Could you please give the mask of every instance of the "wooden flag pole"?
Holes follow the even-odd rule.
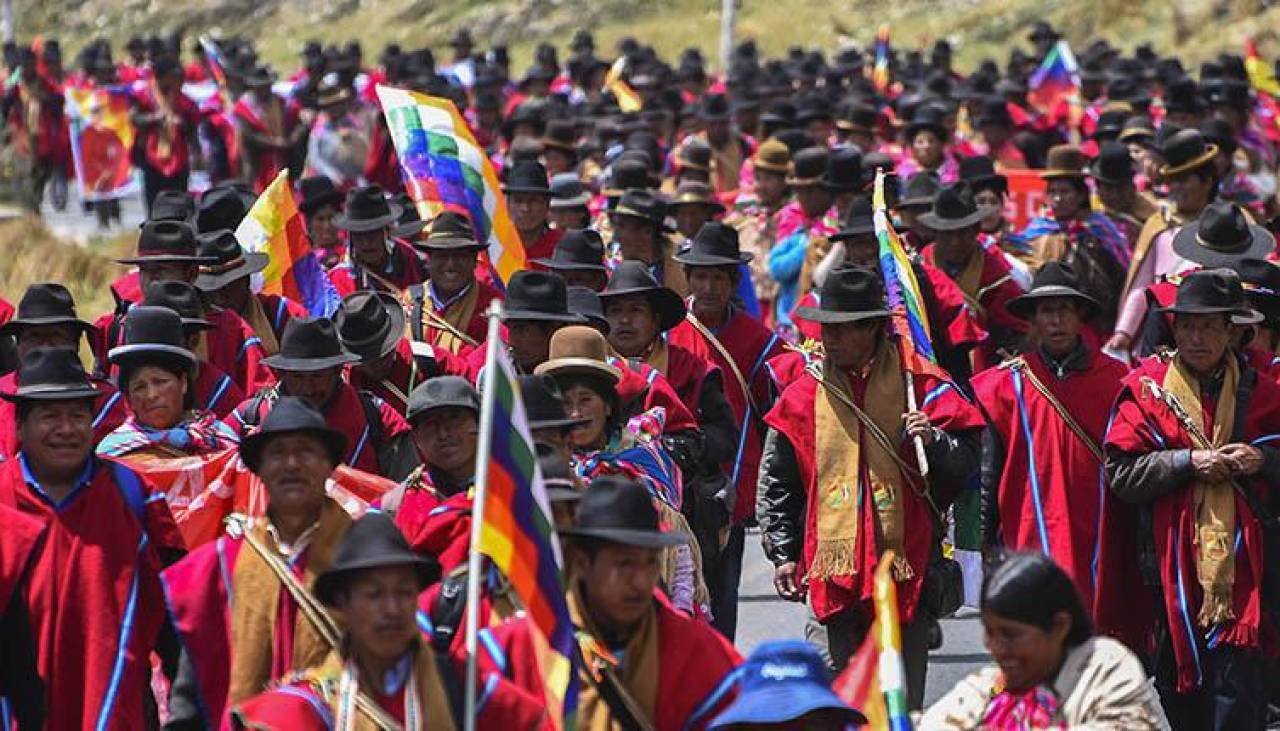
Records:
[[[916,435],[913,440],[916,456],[921,477],[926,479],[929,474],[929,466],[922,437]],[[913,373],[909,370],[904,370],[906,390],[906,399],[909,411],[914,411],[918,410],[917,398],[915,393]]]

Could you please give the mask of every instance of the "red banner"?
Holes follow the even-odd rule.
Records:
[[[1008,179],[1008,194],[1005,205],[1005,219],[1012,223],[1011,230],[1020,231],[1034,218],[1039,215],[1045,205],[1046,181],[1040,177],[1042,171],[1037,169],[1015,169],[1000,171]]]

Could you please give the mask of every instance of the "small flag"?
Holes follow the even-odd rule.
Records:
[[[465,120],[450,100],[401,89],[379,85],[377,93],[399,161],[406,189],[417,206],[421,219],[429,221],[446,209],[466,215],[472,223],[478,241],[487,244],[488,261],[504,283],[525,266],[524,246],[512,221],[494,169],[487,155],[475,140]]]
[[[1062,104],[1079,94],[1080,84],[1078,64],[1066,40],[1059,40],[1047,54],[1041,64],[1028,80],[1028,100],[1033,107],[1046,114],[1057,114]]]
[[[892,567],[895,554],[886,550],[876,571],[874,587],[875,620],[862,645],[832,686],[835,693],[867,717],[868,722],[863,728],[869,731],[910,731],[911,726],[908,714],[895,583],[892,577]]]
[[[1273,70],[1259,55],[1255,38],[1250,38],[1245,40],[1245,65],[1248,78],[1256,96],[1255,115],[1259,121],[1264,135],[1273,142],[1280,141],[1280,102],[1276,101],[1280,94],[1280,81],[1277,80]]]
[[[612,93],[616,99],[621,110],[625,113],[640,111],[643,107],[643,101],[637,92],[623,79],[627,58],[621,55],[612,65],[605,78],[603,89]]]
[[[883,93],[889,88],[890,82],[890,26],[887,22],[879,26],[876,37],[874,61],[871,77],[874,88],[879,92]]]
[[[879,245],[879,261],[893,322],[905,370],[915,373],[928,374],[947,380],[951,380],[938,364],[930,339],[930,327],[922,293],[915,271],[902,243],[889,220],[885,200],[883,171],[877,171],[873,191],[874,225]]]
[[[340,299],[306,240],[304,222],[293,195],[286,169],[281,171],[256,200],[236,231],[236,237],[247,252],[267,253],[270,261],[261,274],[261,282],[255,277],[255,290],[267,294],[282,295],[301,303],[315,316],[329,316],[337,309]]]
[[[543,657],[550,717],[570,728],[576,708],[576,679],[573,671],[574,631],[567,607],[565,586],[562,577],[563,562],[547,493],[541,475],[525,410],[519,394],[515,372],[504,348],[491,347],[491,360],[486,363],[484,389],[494,389],[492,402],[490,448],[482,524],[476,550],[489,557],[495,567],[505,575],[524,604],[530,620],[547,641],[547,651]]]
[[[135,188],[130,151],[134,145],[135,131],[129,117],[131,106],[127,88],[123,86],[80,88],[68,86],[64,92],[73,163],[82,198],[87,201],[102,201],[116,199],[131,194]]]

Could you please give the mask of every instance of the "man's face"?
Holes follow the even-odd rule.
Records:
[[[755,175],[754,190],[761,203],[768,207],[776,207],[785,197],[787,190],[784,174],[770,171],[756,170]]]
[[[269,512],[274,515],[309,515],[318,513],[326,497],[325,484],[335,466],[324,444],[315,436],[303,433],[292,433],[272,437],[261,451],[258,475],[266,487],[268,495]]]
[[[245,276],[228,283],[220,289],[206,293],[212,303],[218,307],[239,312],[243,312],[247,306],[252,295],[250,284],[250,277]]]
[[[369,381],[376,382],[389,376],[396,361],[397,354],[395,349],[383,355],[366,360],[354,366],[353,371]]]
[[[967,263],[977,247],[978,225],[973,225],[962,229],[936,232],[934,242],[939,260],[953,267],[962,266]]]
[[[589,209],[584,206],[571,208],[549,208],[547,216],[550,223],[558,229],[567,230],[587,228],[591,223]]]
[[[654,224],[646,220],[631,216],[614,216],[613,221],[614,236],[621,248],[622,258],[651,262],[654,256]]]
[[[138,268],[140,288],[144,291],[154,282],[178,281],[191,284],[198,274],[198,266],[193,264],[177,262],[166,262],[164,263],[148,263],[140,264]]]
[[[428,275],[433,286],[441,296],[449,296],[458,292],[474,281],[477,252],[472,250],[432,250],[428,252],[427,261]]]
[[[824,214],[831,206],[833,202],[833,197],[830,191],[819,185],[808,185],[795,188],[796,199],[810,219]]]
[[[93,401],[88,399],[68,401],[53,401],[35,406],[18,424],[18,437],[26,457],[42,475],[72,477],[83,468],[93,449]]]
[[[822,343],[826,358],[836,367],[848,371],[860,371],[870,360],[874,353],[878,338],[884,327],[884,321],[878,319],[841,323],[822,323],[821,328]]]
[[[1077,184],[1073,181],[1058,179],[1049,180],[1046,193],[1049,204],[1053,211],[1056,220],[1065,221],[1073,219],[1080,215],[1087,205],[1087,197]]]
[[[386,228],[380,228],[372,231],[356,232],[350,232],[351,255],[353,260],[362,266],[373,270],[380,271],[386,266],[388,255],[386,244]]]
[[[29,353],[37,348],[44,347],[56,347],[77,349],[81,332],[78,327],[68,324],[48,324],[46,325],[26,325],[21,328],[17,336],[17,351],[20,359],[24,358]]]
[[[678,231],[686,237],[692,239],[703,225],[711,219],[712,210],[710,206],[699,204],[686,204],[675,207],[675,217]]]
[[[1202,177],[1195,171],[1189,171],[1182,174],[1171,177],[1166,180],[1170,197],[1174,202],[1179,211],[1193,213],[1202,209],[1211,201],[1212,193],[1212,177]]]
[[[1097,181],[1097,192],[1102,203],[1107,209],[1125,211],[1131,206],[1136,194],[1136,189],[1132,182],[1126,181],[1116,183]]]
[[[474,470],[477,447],[478,426],[477,415],[473,410],[460,407],[443,407],[429,411],[416,420],[414,427],[416,440],[422,450],[425,462],[431,467],[451,476],[469,474]]]
[[[1083,323],[1080,307],[1073,300],[1066,298],[1050,298],[1041,301],[1036,306],[1032,321],[1032,328],[1036,339],[1052,357],[1059,358],[1071,352],[1076,346]]]
[[[845,249],[845,257],[844,261],[848,264],[865,267],[875,267],[878,263],[878,242],[874,233],[858,234],[844,241]]]
[[[579,580],[591,618],[596,626],[614,631],[634,628],[650,609],[659,574],[659,549],[634,547],[617,544],[605,544],[592,560],[581,551],[574,551],[573,558],[574,576]]]
[[[607,283],[607,275],[603,272],[596,270],[576,269],[555,270],[564,278],[567,287],[583,287],[596,292],[602,291]]]
[[[986,189],[974,193],[974,203],[980,207],[989,206],[995,210],[980,222],[980,230],[987,233],[998,231],[1003,223],[1004,199],[997,191]]]
[[[416,615],[419,586],[414,570],[408,566],[389,566],[358,571],[343,592],[338,595],[334,610],[341,625],[345,628],[353,650],[360,656],[377,660],[386,665],[391,665],[404,655],[417,635]]]
[[[1211,374],[1221,363],[1230,341],[1230,330],[1228,316],[1218,313],[1211,314],[1176,314],[1174,320],[1173,333],[1179,357],[1196,373],[1202,375]]]
[[[560,327],[560,323],[515,320],[507,322],[508,343],[513,357],[525,373],[532,373],[534,368],[547,360],[549,356],[549,342],[552,336]]]
[[[605,314],[610,324],[609,341],[616,350],[625,357],[638,357],[644,354],[660,332],[658,319],[647,297],[642,294],[609,298],[605,307]]]
[[[307,232],[313,247],[320,247],[327,248],[335,246],[339,243],[338,230],[332,223],[336,212],[332,206],[323,206],[306,219],[307,227]]]
[[[341,366],[315,371],[276,371],[284,393],[301,399],[314,409],[323,411],[337,389],[341,379]]]
[[[717,267],[695,266],[686,268],[686,274],[693,297],[692,308],[695,314],[700,320],[717,323],[723,318],[729,303],[736,290],[737,284],[737,267]]]
[[[508,205],[513,222],[519,231],[534,231],[546,223],[550,199],[549,195],[538,193],[525,193],[515,192],[507,196]]]

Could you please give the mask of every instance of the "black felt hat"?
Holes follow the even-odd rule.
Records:
[[[1119,142],[1106,142],[1101,146],[1098,156],[1093,160],[1088,169],[1089,175],[1101,183],[1116,184],[1132,182],[1135,172],[1131,153],[1127,144]]]
[[[683,533],[661,531],[659,525],[659,516],[649,492],[638,482],[615,476],[607,476],[593,480],[579,501],[576,524],[572,527],[560,529],[562,535],[596,539],[631,546],[650,548],[661,548],[686,544],[691,538]]]
[[[852,192],[861,190],[866,186],[868,181],[864,178],[861,153],[856,147],[844,147],[834,151],[829,155],[826,168],[823,175],[822,184],[829,190],[836,193]]]
[[[794,187],[822,185],[827,170],[829,154],[824,148],[810,147],[795,152],[792,157],[791,168],[786,179],[787,184]]]
[[[399,193],[391,197],[391,203],[400,208],[400,214],[391,232],[393,237],[407,240],[416,243],[421,234],[431,223],[421,218],[417,206],[407,193]]]
[[[546,169],[541,163],[531,160],[519,162],[507,172],[505,181],[503,185],[503,192],[508,194],[515,193],[527,193],[542,194],[550,196],[551,192],[549,187]]]
[[[1030,291],[1009,301],[1007,307],[1010,313],[1023,320],[1029,320],[1034,313],[1036,305],[1040,300],[1059,298],[1071,299],[1079,304],[1084,311],[1084,319],[1088,320],[1102,309],[1094,298],[1080,291],[1078,277],[1071,265],[1060,262],[1052,261],[1047,263],[1035,274]]]
[[[556,174],[552,178],[549,185],[551,196],[550,209],[585,208],[590,204],[591,194],[574,172]]]
[[[969,184],[976,193],[983,190],[993,190],[1002,194],[1007,193],[1008,187],[1007,177],[997,172],[992,159],[984,155],[962,157],[959,161],[959,179]]]
[[[166,221],[149,221],[143,225],[139,238],[136,256],[117,260],[118,263],[139,265],[146,264],[180,263],[201,264],[213,263],[212,257],[199,256],[194,228],[185,222]]]
[[[728,99],[722,94],[710,94],[704,97],[702,105],[698,108],[698,115],[701,119],[711,121],[729,119],[731,112],[731,108]]]
[[[208,190],[201,198],[193,221],[198,234],[204,234],[224,229],[235,230],[247,214],[250,208],[237,190],[227,187]]]
[[[38,347],[27,353],[20,363],[17,373],[17,387],[13,393],[0,393],[0,397],[11,402],[35,402],[94,399],[100,395],[91,382],[75,350],[70,348]]]
[[[554,377],[547,374],[523,375],[518,378],[521,398],[528,418],[530,429],[568,429],[587,424],[591,419],[570,417],[565,408],[561,391]]]
[[[596,271],[603,273],[607,271],[604,262],[605,249],[600,234],[593,229],[569,229],[558,241],[551,257],[535,259],[531,261],[551,270]]]
[[[1243,210],[1236,204],[1221,201],[1212,204],[1205,209],[1198,219],[1182,227],[1174,237],[1172,245],[1174,252],[1183,258],[1206,267],[1233,267],[1245,258],[1264,259],[1275,247],[1275,237],[1264,228],[1250,223]]]
[[[269,262],[269,255],[259,252],[244,252],[234,232],[228,228],[208,233],[199,234],[197,238],[199,255],[213,260],[209,263],[204,265],[194,283],[197,288],[206,292],[216,291],[238,280],[264,270]]]
[[[596,291],[583,286],[570,286],[567,290],[568,309],[583,316],[589,325],[602,329],[606,334],[611,328],[603,309],[603,305]]]
[[[124,339],[122,345],[109,349],[108,358],[112,364],[158,360],[178,362],[188,369],[195,368],[198,362],[195,354],[186,347],[186,340],[181,316],[175,311],[167,307],[148,305],[136,305],[129,310],[124,319]]]
[[[359,356],[344,351],[333,322],[327,317],[293,318],[286,326],[281,341],[280,351],[276,354],[263,359],[263,363],[272,368],[289,372],[314,372],[336,367],[359,361]]]
[[[1211,164],[1218,153],[1218,147],[1206,141],[1198,130],[1184,129],[1175,133],[1165,140],[1160,149],[1161,156],[1166,163],[1160,168],[1160,174],[1167,179]]]
[[[941,184],[937,175],[929,171],[922,171],[913,175],[907,180],[903,194],[897,205],[898,209],[922,208],[931,207],[934,199],[941,188]]]
[[[410,394],[405,418],[413,424],[430,411],[445,408],[459,408],[471,410],[478,415],[480,410],[480,397],[475,388],[465,377],[447,375],[431,378],[415,387]]]
[[[665,215],[666,207],[662,200],[647,191],[639,190],[629,190],[623,193],[617,204],[610,212],[611,216],[621,216],[637,218],[647,221],[656,226],[660,226]]]
[[[344,199],[342,194],[328,177],[322,176],[302,178],[299,184],[301,195],[301,200],[298,204],[298,208],[305,216],[309,216],[323,206],[330,205],[340,210]]]
[[[353,188],[347,195],[344,211],[334,218],[334,224],[337,228],[353,232],[367,232],[389,227],[397,221],[401,214],[400,206],[390,203],[386,198],[383,190],[378,184]]]
[[[91,324],[77,318],[74,300],[71,294],[62,284],[51,283],[30,284],[19,303],[15,317],[0,327],[0,335],[18,334],[24,327],[46,325],[72,325],[87,334],[95,331]]]
[[[1237,266],[1247,300],[1252,307],[1263,314],[1273,325],[1280,321],[1280,266],[1268,261],[1257,259],[1245,259]]]
[[[519,271],[514,274],[508,284],[502,315],[503,321],[535,321],[580,324],[586,321],[583,317],[568,310],[566,284],[562,276],[554,272],[534,271]]]
[[[370,511],[351,524],[338,544],[331,566],[315,578],[313,590],[316,598],[326,605],[333,606],[340,591],[359,571],[401,566],[411,568],[415,573],[420,591],[435,583],[442,576],[440,563],[411,550],[406,539],[390,515],[379,511]]]
[[[360,358],[360,362],[373,361],[395,350],[405,332],[406,314],[403,306],[397,298],[384,292],[358,291],[344,297],[333,317],[334,325],[343,348]]]
[[[846,211],[839,230],[829,237],[830,241],[836,242],[874,233],[874,213],[870,198],[864,194],[854,197]]]
[[[244,463],[255,474],[259,469],[263,448],[275,437],[292,434],[309,434],[320,440],[324,445],[334,465],[341,463],[346,447],[347,439],[341,432],[330,427],[322,414],[297,397],[280,396],[271,406],[258,431],[244,437],[239,446],[239,452]]]
[[[953,231],[975,226],[994,212],[994,206],[979,206],[975,203],[972,189],[966,182],[956,182],[941,189],[933,201],[932,210],[920,216],[920,224],[936,231]]]
[[[177,221],[187,223],[191,222],[196,212],[195,200],[191,194],[182,190],[166,190],[159,192],[151,205],[148,214],[147,221]]]
[[[600,292],[599,296],[606,310],[611,299],[632,295],[643,295],[647,297],[658,319],[660,332],[670,330],[684,320],[686,313],[685,303],[677,293],[661,284],[656,280],[645,263],[634,260],[624,260],[617,265],[604,291]]]
[[[199,290],[185,282],[173,280],[150,282],[144,293],[142,304],[149,306],[169,308],[180,316],[183,330],[187,333],[213,329],[214,326],[205,319],[205,306]]]
[[[886,305],[884,289],[879,274],[867,268],[854,266],[845,266],[830,272],[820,289],[820,307],[801,307],[796,310],[797,317],[817,323],[842,323],[887,318],[891,315]]]
[[[414,242],[414,246],[427,252],[450,250],[483,250],[485,245],[477,241],[471,221],[464,215],[451,211],[444,211],[430,223],[430,230],[426,237]]]
[[[750,262],[753,258],[753,254],[740,252],[738,231],[732,227],[719,222],[712,221],[703,224],[689,245],[672,257],[676,261],[689,266],[736,266],[742,263]]]
[[[1187,274],[1179,285],[1174,305],[1158,308],[1159,312],[1174,314],[1227,314],[1234,324],[1252,324],[1262,320],[1262,314],[1250,308],[1245,298],[1243,285],[1238,274],[1231,269],[1201,269]]]

